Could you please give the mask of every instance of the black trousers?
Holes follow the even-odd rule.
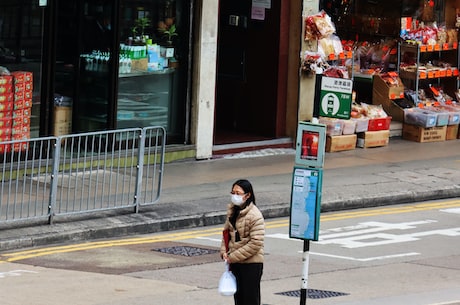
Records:
[[[261,305],[261,301],[260,284],[263,271],[263,263],[254,263],[242,264],[236,263],[231,265],[231,270],[236,277],[237,285],[237,291],[234,296],[235,305]]]

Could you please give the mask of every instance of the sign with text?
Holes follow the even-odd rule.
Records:
[[[321,77],[321,83],[319,99],[319,115],[321,116],[335,118],[346,119],[350,118],[351,111],[352,95],[353,81],[349,79],[334,78],[328,77]]]
[[[317,241],[319,235],[320,209],[322,182],[322,174],[323,170],[318,168],[310,168],[295,166],[293,171],[291,197],[290,229],[289,234],[291,238],[296,238],[306,240],[312,240]]]

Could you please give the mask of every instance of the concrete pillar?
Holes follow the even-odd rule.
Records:
[[[191,138],[192,143],[196,145],[196,159],[207,159],[212,157],[214,122],[215,95],[217,63],[217,39],[218,31],[219,1],[211,0],[203,0],[196,3],[195,18],[195,27],[197,35],[194,42],[194,60],[193,77],[192,81],[194,94],[192,98]]]
[[[308,77],[303,74],[301,74],[299,82],[299,100],[298,121],[312,120],[311,119],[313,115],[313,111],[315,91],[315,76]],[[315,14],[319,11],[319,0],[303,0],[303,7],[302,20],[307,16]],[[306,50],[307,51],[317,51],[317,41],[310,41],[306,42],[304,39],[305,28],[305,24],[306,23],[302,22],[301,53],[302,58]]]

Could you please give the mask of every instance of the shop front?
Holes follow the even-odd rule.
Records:
[[[190,53],[191,21],[192,1],[146,0],[131,1],[125,0],[60,0],[48,1],[28,0],[24,1],[1,1],[0,6],[0,66],[7,72],[28,72],[32,76],[30,98],[25,103],[15,102],[13,108],[30,109],[28,121],[30,133],[24,136],[33,137],[134,127],[163,126],[167,132],[169,144],[188,142],[186,131],[190,124],[187,110],[190,106],[187,97],[190,89],[189,74],[191,68]]]
[[[389,144],[389,136],[399,136],[407,140],[421,142],[435,142],[460,139],[458,131],[460,111],[458,32],[460,26],[460,2],[452,0],[392,1],[368,1],[362,0],[338,1],[320,0],[319,9],[306,12],[303,17],[304,29],[301,57],[302,64],[299,120],[309,120],[319,115],[319,121],[328,127],[328,146],[330,152],[352,149],[385,146]],[[338,117],[336,110],[341,108],[350,95],[346,119]],[[350,92],[336,90],[348,83],[352,83]],[[322,110],[314,113],[307,111],[312,108]],[[334,84],[327,86],[329,77]]]

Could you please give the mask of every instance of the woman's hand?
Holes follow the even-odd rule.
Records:
[[[222,257],[225,262],[230,263],[230,261],[228,257],[228,254],[226,253],[224,253]]]

